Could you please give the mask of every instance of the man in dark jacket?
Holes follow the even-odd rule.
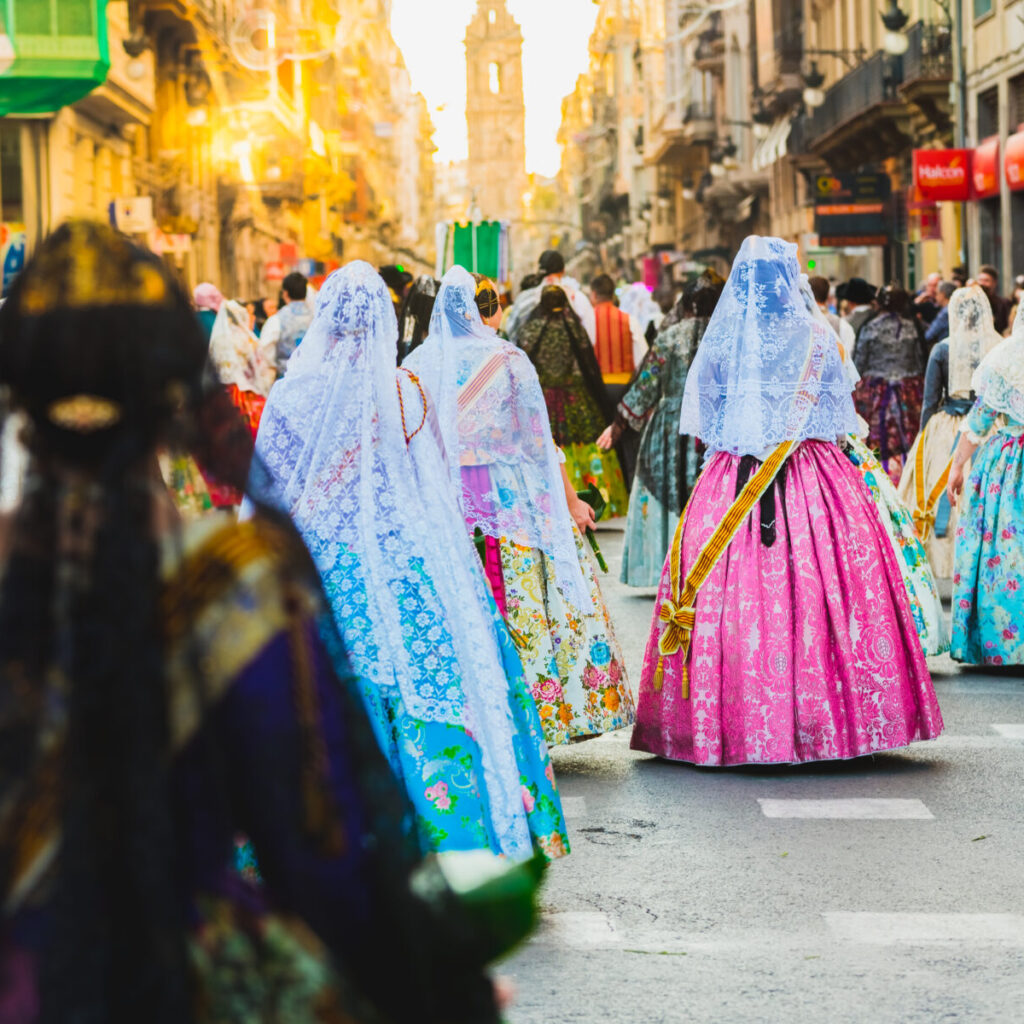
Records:
[[[999,272],[994,266],[986,264],[980,267],[976,278],[977,282],[987,294],[992,310],[995,329],[1000,334],[1005,334],[1009,325],[1009,316],[1013,302],[999,294]]]

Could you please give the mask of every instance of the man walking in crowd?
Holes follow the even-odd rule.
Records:
[[[855,332],[850,323],[829,310],[828,301],[830,290],[830,284],[826,278],[819,276],[809,278],[809,284],[815,299],[824,316],[838,336],[845,352],[852,356],[855,339]]]
[[[935,300],[939,311],[926,330],[925,339],[929,348],[949,337],[949,317],[948,308],[949,302],[957,287],[953,281],[942,281],[938,286],[936,291]]]
[[[919,319],[926,325],[932,324],[940,308],[937,298],[937,293],[942,277],[940,273],[934,272],[927,276],[926,280],[914,299],[915,312]]]
[[[851,308],[846,317],[856,336],[862,326],[876,314],[876,310],[873,304],[877,289],[862,278],[854,277],[847,284],[844,297]]]
[[[615,305],[615,284],[610,275],[601,274],[591,282],[591,294],[594,310],[596,334],[594,346],[597,359],[609,397],[615,405],[622,397],[647,347],[645,339],[628,315]]]
[[[289,359],[304,336],[313,318],[313,308],[307,300],[308,280],[302,273],[294,272],[285,277],[282,286],[283,307],[267,320],[260,335],[260,342],[268,361],[275,365],[279,377],[283,376]]]
[[[985,264],[980,267],[976,278],[977,282],[987,294],[992,310],[995,329],[1001,335],[1005,334],[1009,326],[1009,316],[1012,303],[998,293],[999,284],[999,272],[993,265]]]
[[[595,342],[596,334],[595,319],[593,307],[579,282],[565,274],[565,260],[558,250],[547,250],[539,257],[539,271],[544,275],[541,283],[521,292],[511,308],[504,327],[510,340],[517,344],[520,330],[540,303],[542,289],[547,286],[555,285],[561,288],[567,297],[572,308],[580,320],[591,343]]]

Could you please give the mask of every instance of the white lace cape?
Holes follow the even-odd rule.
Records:
[[[383,691],[396,686],[409,717],[465,727],[482,750],[484,780],[501,851],[516,858],[530,856],[530,838],[522,800],[506,678],[497,637],[495,615],[479,559],[463,524],[441,447],[426,421],[428,413],[408,375],[394,366],[398,322],[385,283],[368,263],[356,262],[331,275],[318,296],[315,317],[284,378],[272,389],[258,434],[251,490],[291,514],[316,562],[355,670]]]
[[[577,610],[589,612],[594,605],[580,567],[557,449],[554,443],[543,391],[529,358],[482,323],[475,301],[475,281],[467,271],[457,266],[446,273],[437,297],[426,342],[407,359],[404,366],[417,374],[434,399],[453,477],[467,522],[493,537],[506,538],[522,546],[539,549],[552,559],[560,589]],[[479,487],[480,480],[466,479],[465,469],[485,466],[490,487],[485,491]]]

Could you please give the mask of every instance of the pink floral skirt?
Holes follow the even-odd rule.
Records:
[[[654,681],[663,626],[658,615],[669,588],[668,563],[664,570],[643,670],[632,748],[671,759],[706,765],[785,763],[851,758],[939,736],[943,722],[898,565],[872,499],[856,469],[834,444],[809,440],[791,456],[775,484],[776,530],[771,547],[763,542],[757,505],[696,596],[696,619],[689,662],[690,696],[681,699],[681,654],[664,658],[664,686],[656,691]],[[686,511],[681,565],[690,566],[734,500],[740,459],[721,452],[713,457],[699,479]]]

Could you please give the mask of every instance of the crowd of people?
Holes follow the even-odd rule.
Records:
[[[203,283],[189,301],[160,262],[105,226],[72,221],[39,247],[0,310],[0,385],[26,451],[11,514],[0,534],[0,874],[5,898],[0,960],[0,1019],[21,1022],[229,1019],[497,1022],[502,995],[485,968],[530,932],[542,866],[571,850],[550,749],[632,726],[633,749],[700,765],[775,764],[858,757],[939,736],[943,721],[925,658],[948,649],[964,663],[1024,664],[1020,631],[1024,449],[1024,330],[987,267],[955,286],[931,277],[917,295],[855,278],[838,286],[801,274],[796,246],[776,238],[747,238],[726,279],[710,269],[678,289],[574,280],[559,252],[547,251],[513,302],[494,282],[456,265],[439,280],[353,261],[313,288],[293,273],[266,319]],[[634,689],[602,590],[597,520],[625,516],[622,582],[658,591],[641,674]],[[953,576],[952,631],[940,603],[935,574]]]

